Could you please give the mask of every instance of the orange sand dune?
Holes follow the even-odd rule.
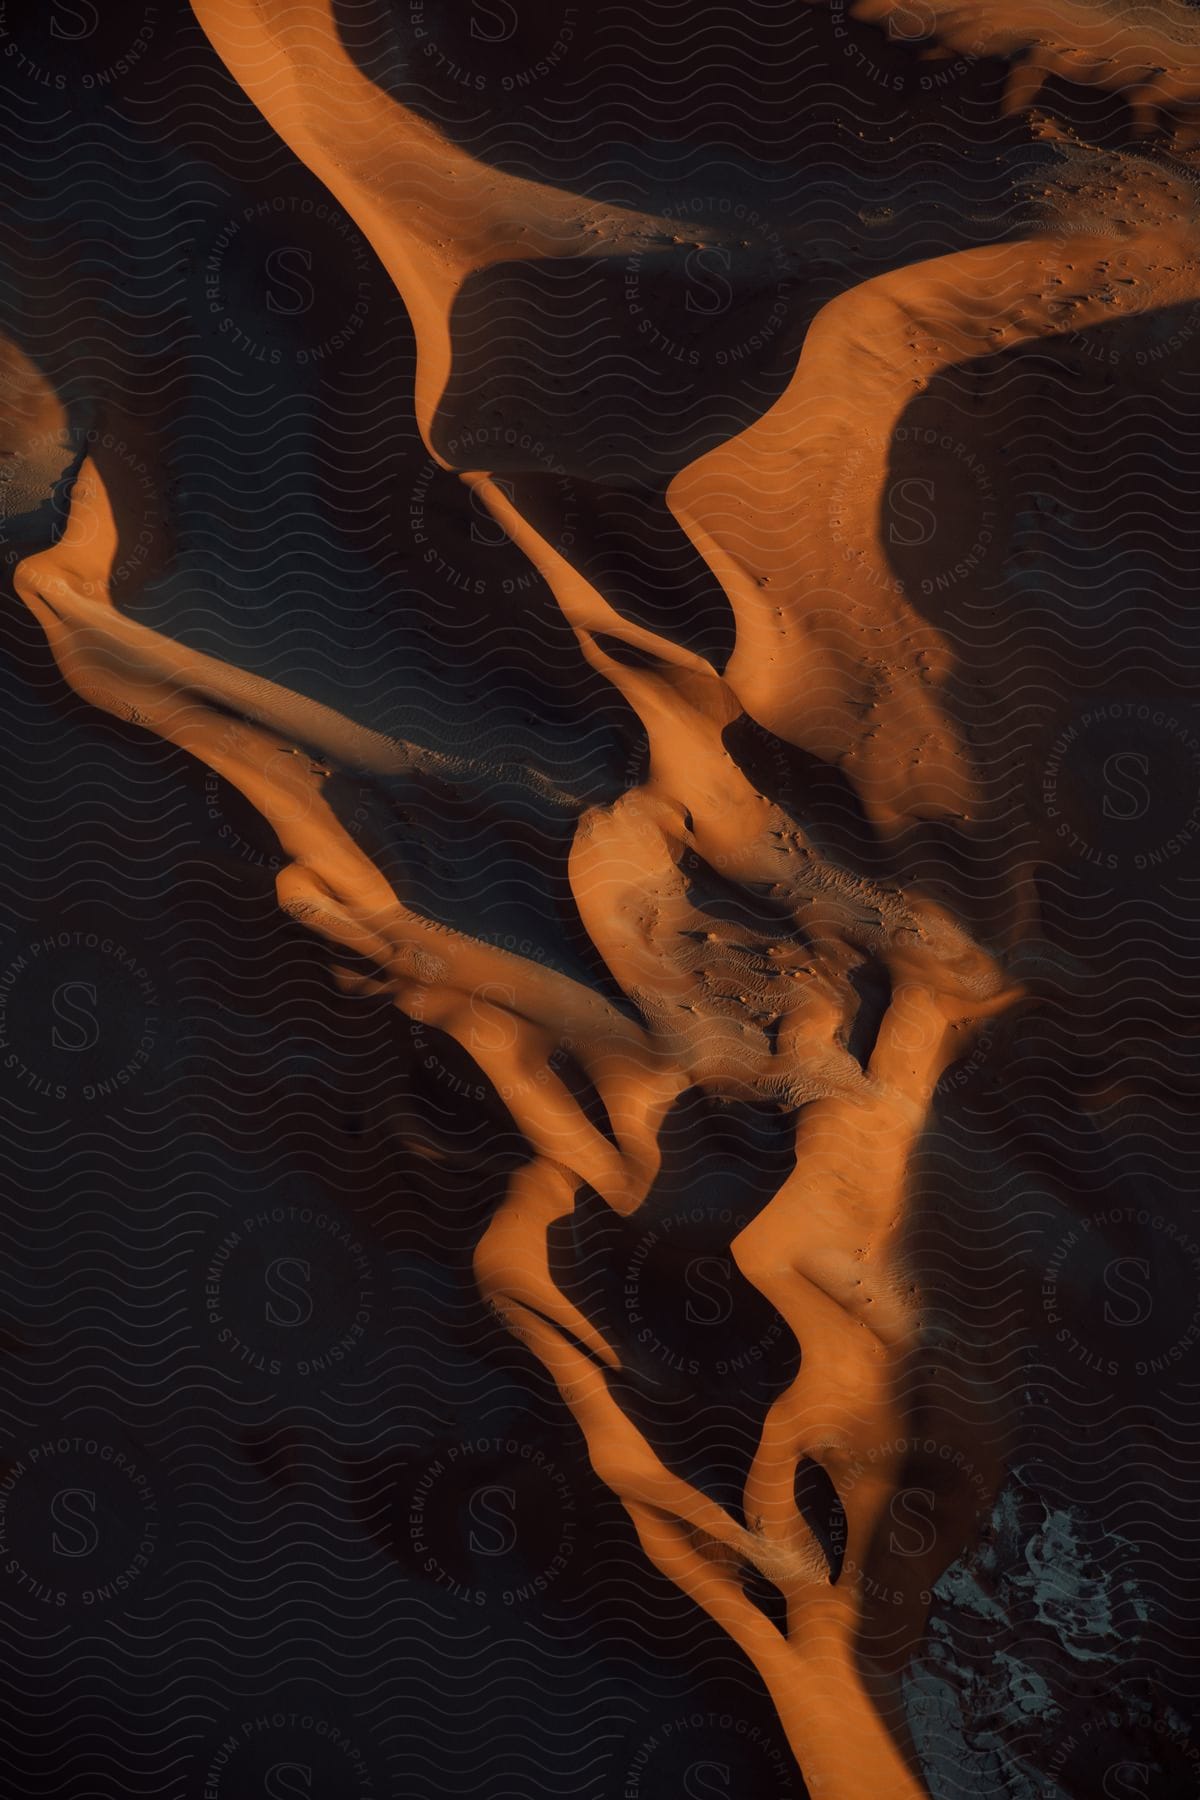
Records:
[[[931,37],[952,51],[978,57],[999,55],[1014,61],[1006,97],[1013,108],[1030,103],[1050,76],[1120,92],[1143,127],[1153,127],[1162,115],[1177,114],[1187,142],[1195,142],[1195,113],[1200,101],[1200,54],[1194,12],[1183,0],[1144,0],[1140,5],[1098,4],[1091,0],[880,0],[858,0],[856,17],[884,25],[894,37],[913,42]]]
[[[689,245],[670,216],[615,208],[485,165],[367,80],[342,42],[331,0],[194,0],[196,16],[235,80],[369,238],[403,296],[417,332],[416,418],[429,451],[462,480],[543,577],[589,666],[620,694],[646,733],[645,778],[577,819],[569,870],[579,918],[626,1004],[550,968],[430,923],[346,830],[334,802],[341,770],[386,773],[412,765],[411,747],[167,639],[118,608],[111,591],[122,498],[85,462],[61,541],[20,564],[15,581],[75,691],[200,757],[273,821],[287,858],[278,899],[344,957],[346,985],[366,985],[455,1038],[498,1088],[531,1150],[475,1256],[481,1289],[554,1376],[586,1435],[595,1469],[625,1503],[649,1557],[733,1635],[761,1671],[812,1792],[835,1800],[926,1795],[901,1705],[900,1680],[923,1635],[932,1586],[974,1537],[1003,1473],[1007,1404],[983,1344],[954,1340],[910,1265],[911,1173],[939,1080],[989,1021],[1008,1019],[1029,995],[1042,839],[1013,854],[983,902],[930,878],[922,846],[940,831],[963,857],[980,854],[1004,826],[1006,799],[976,757],[953,626],[923,591],[881,530],[899,447],[965,431],[941,384],[949,372],[1200,299],[1195,229],[1169,182],[1135,181],[1139,214],[1116,217],[1132,190],[1061,191],[1019,238],[927,258],[852,285],[818,311],[786,389],[756,422],[677,472],[666,503],[729,600],[737,641],[725,667],[625,615],[556,542],[545,518],[505,481],[522,455],[478,467],[452,445],[470,396],[446,400],[459,353],[452,314],[465,284],[508,262],[682,254]],[[612,1380],[623,1354],[554,1277],[549,1234],[592,1194],[624,1218],[647,1205],[661,1168],[661,1130],[671,1108],[690,1091],[779,1110],[794,1132],[795,1170],[730,1246],[739,1270],[776,1308],[802,1349],[801,1372],[768,1409],[745,1489],[742,1520],[671,1468],[623,1408]],[[1141,120],[1189,116],[1200,95],[1200,40],[1181,8],[1139,8],[1128,25],[1110,8],[861,0],[860,20],[906,19],[955,52],[1023,58],[1009,92],[1028,102],[1049,73],[1125,91]],[[857,870],[730,751],[743,720],[774,745],[838,770],[890,867]],[[928,1486],[934,1529],[916,1556],[896,1550],[894,1502]],[[984,415],[956,467],[967,514],[976,462],[1004,427]],[[787,1604],[783,1630],[744,1591],[755,1569]],[[865,1047],[851,1047],[866,985],[883,997]],[[745,901],[737,925],[704,904],[705,881]],[[845,1522],[836,1560],[817,1516],[833,1493]],[[571,460],[571,445],[549,437],[529,466]],[[921,1462],[923,1439],[938,1443],[936,1481]],[[1012,499],[997,469],[995,511]]]

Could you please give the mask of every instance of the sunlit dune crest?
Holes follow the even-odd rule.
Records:
[[[681,467],[665,489],[666,508],[727,600],[736,636],[724,662],[627,614],[556,532],[551,509],[521,478],[551,467],[590,479],[580,447],[515,411],[498,456],[473,464],[458,305],[505,265],[682,258],[695,244],[666,212],[626,210],[484,164],[368,78],[345,45],[332,0],[193,0],[197,20],[244,93],[365,234],[404,299],[417,337],[416,415],[424,444],[537,570],[588,667],[618,694],[645,733],[638,776],[611,802],[587,805],[531,768],[505,773],[549,813],[574,812],[570,889],[604,983],[433,920],[344,821],[337,786],[348,770],[368,781],[415,769],[486,782],[486,758],[452,761],[164,636],[114,586],[123,499],[92,455],[82,461],[59,540],[20,563],[14,582],[75,692],[198,757],[265,815],[288,859],[276,882],[280,904],[330,945],[347,988],[379,993],[457,1042],[502,1099],[530,1151],[474,1255],[481,1292],[549,1371],[585,1433],[594,1469],[624,1502],[648,1558],[727,1630],[759,1669],[812,1794],[835,1800],[928,1796],[901,1696],[939,1578],[976,1540],[1005,1477],[1010,1396],[985,1341],[952,1332],[910,1248],[924,1203],[912,1173],[946,1073],[1063,987],[1040,929],[1036,869],[1055,851],[1055,821],[1013,831],[1010,793],[978,748],[976,671],[961,649],[957,607],[975,602],[1013,488],[1000,453],[1008,424],[980,384],[972,418],[958,377],[1098,329],[1152,329],[1156,315],[1200,301],[1198,238],[1183,187],[1119,157],[1045,187],[1022,232],[856,278],[817,309],[787,384],[755,420]],[[569,1294],[551,1249],[559,1231],[597,1201],[623,1220],[654,1216],[667,1121],[695,1098],[774,1119],[791,1171],[731,1238],[729,1255],[799,1345],[799,1369],[766,1406],[739,1510],[683,1477],[621,1401],[628,1351]],[[1051,76],[1128,94],[1140,126],[1191,135],[1200,104],[1200,25],[1190,7],[1059,4],[860,0],[854,19],[942,54],[1009,59],[1008,103],[1029,106]],[[831,770],[872,858],[856,859],[805,818],[805,770]],[[950,548],[919,533],[928,450],[957,499]],[[53,403],[20,377],[3,402],[17,437],[53,430]],[[927,1532],[897,1542],[897,1499],[928,1494]],[[957,879],[1011,831],[991,884]],[[774,1617],[746,1589],[756,1575],[782,1598]],[[741,227],[714,227],[702,243],[736,248]],[[1032,692],[1012,702],[1013,720],[1041,704]],[[748,731],[767,747],[757,759],[739,749]]]

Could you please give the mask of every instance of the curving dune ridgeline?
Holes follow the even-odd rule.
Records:
[[[639,204],[557,167],[545,143],[573,116],[547,107],[530,139],[504,137],[511,97],[413,98],[405,8],[335,0],[192,0],[196,19],[233,81],[371,246],[413,322],[417,458],[460,487],[471,525],[453,542],[469,582],[477,547],[505,540],[553,607],[566,720],[558,755],[490,742],[486,703],[456,744],[324,696],[193,647],[146,611],[171,568],[171,545],[125,580],[132,499],[112,458],[83,454],[61,533],[18,563],[13,583],[77,695],[195,757],[267,819],[281,849],[278,904],[325,943],[347,993],[378,996],[461,1048],[525,1148],[473,1256],[482,1296],[551,1375],[653,1564],[731,1636],[759,1672],[812,1795],[834,1800],[1099,1791],[1053,1762],[1070,1724],[1070,1611],[1084,1577],[1060,1560],[1020,1604],[995,1570],[996,1545],[1083,1413],[1089,1432],[1165,1404],[1176,1449],[1195,1393],[1174,1387],[1195,1295],[1187,1275],[1190,923],[1200,866],[1190,784],[1200,751],[1189,593],[1200,269],[1193,144],[1200,93],[1200,14],[1187,5],[897,0],[782,8],[815,73],[791,98],[802,140],[756,167],[716,124],[677,182],[647,177]],[[662,1249],[660,1308],[698,1326],[705,1270],[770,1329],[766,1385],[753,1391],[645,1327],[634,1240]],[[1144,1607],[1139,1649],[1164,1689],[1129,1705],[1130,1733],[1177,1714],[1179,1618]],[[1049,1633],[1021,1679],[982,1674],[945,1620],[954,1603],[998,1631]],[[13,442],[59,443],[55,391],[12,345]],[[523,894],[476,853],[475,830],[561,850],[561,888],[533,874]],[[589,791],[571,757],[610,706],[630,755],[604,795]],[[1130,1357],[1111,1276],[1156,1281],[1163,1260],[1175,1268]],[[1099,1261],[1071,1266],[1073,1346],[1058,1334],[1055,1247],[1082,1217]],[[496,602],[496,682],[521,685],[520,596]],[[429,1159],[454,1158],[453,1129],[433,1116],[403,1125]],[[395,831],[396,798],[437,823],[437,858]],[[132,399],[104,417],[153,456],[157,430]],[[718,1386],[735,1441],[697,1449]],[[834,167],[840,132],[871,149],[849,174]],[[349,786],[371,793],[369,828],[350,828]],[[694,28],[733,34],[726,8],[710,8]],[[456,887],[455,842],[477,861]]]

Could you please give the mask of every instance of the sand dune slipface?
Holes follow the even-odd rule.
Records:
[[[195,19],[241,94],[303,170],[208,221],[191,315],[205,348],[285,422],[293,393],[317,394],[345,483],[325,513],[355,592],[371,593],[379,668],[345,655],[303,585],[323,543],[281,547],[301,600],[272,614],[269,656],[247,626],[194,611],[188,490],[160,468],[177,399],[103,391],[82,424],[11,336],[4,408],[22,493],[14,585],[75,694],[200,762],[210,814],[232,847],[260,820],[279,906],[325,945],[348,1006],[393,1006],[404,1045],[384,1128],[450,1195],[482,1122],[517,1145],[471,1249],[479,1294],[553,1380],[652,1566],[731,1638],[765,1683],[778,1726],[737,1749],[741,1690],[716,1721],[686,1708],[623,1745],[597,1793],[797,1792],[838,1799],[1193,1791],[1200,1768],[1187,1721],[1192,1526],[1185,1518],[1200,1313],[1200,1226],[1192,1206],[1192,917],[1200,871],[1200,746],[1192,585],[1200,244],[1192,163],[1200,30],[1189,7],[889,5],[626,9],[193,0]],[[470,1614],[570,1590],[588,1520],[554,1454],[446,1429],[401,1466],[357,1443],[345,1466],[400,1493],[404,1520],[371,1536]],[[333,1208],[273,1236],[276,1311],[258,1318],[253,1215],[210,1237],[201,1326],[252,1370],[258,1398],[298,1355],[304,1379],[369,1366],[383,1262]],[[499,1570],[508,1465],[527,1464],[520,1504],[546,1541]],[[323,1316],[289,1337],[287,1276],[317,1258]],[[383,310],[393,288],[413,326],[412,382],[392,380]],[[491,1496],[463,1553],[436,1495]]]

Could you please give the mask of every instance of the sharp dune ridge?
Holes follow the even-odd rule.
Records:
[[[0,546],[17,604],[6,642],[37,698],[0,728],[51,822],[28,833],[38,878],[4,901],[0,996],[105,908],[105,943],[137,943],[105,976],[131,1048],[105,1109],[51,1138],[41,1063],[0,1097],[14,1182],[37,1146],[41,1187],[11,1200],[5,1235],[38,1251],[9,1287],[38,1358],[15,1367],[9,1407],[25,1435],[101,1407],[148,1431],[166,1379],[188,1422],[158,1430],[149,1470],[162,1537],[126,1624],[153,1632],[191,1618],[180,1680],[238,1648],[252,1693],[325,1687],[352,1711],[387,1789],[412,1717],[455,1739],[461,1683],[497,1700],[501,1725],[461,1730],[465,1791],[617,1792],[662,1751],[572,1634],[594,1615],[633,1668],[643,1635],[736,1718],[772,1718],[741,1766],[749,1794],[902,1800],[1177,1790],[1200,1766],[1183,1711],[1195,1696],[1193,1479],[1200,1303],[1193,944],[1200,849],[1200,705],[1191,616],[1200,293],[1200,12],[1179,0],[755,0],[747,7],[404,7],[381,0],[199,0],[125,109],[159,160],[126,156],[116,120],[78,134],[122,194],[137,259],[83,279],[111,227],[83,229],[71,116],[28,118],[19,84],[0,110],[0,137],[44,139],[0,317]],[[537,1444],[541,1544],[512,1663],[451,1551],[460,1458],[503,1484],[521,1464],[491,1442]],[[254,1350],[255,1193],[226,1178],[225,1133],[267,1206],[325,1208],[339,1235],[304,1243],[342,1340],[286,1368],[285,1338]],[[182,1795],[170,1746],[218,1742],[210,1691],[173,1736],[120,1729],[112,1755]],[[148,1638],[81,1652],[52,1632],[37,1638],[46,1683],[133,1681]],[[76,1697],[47,1792],[110,1760],[100,1720]],[[146,1148],[160,1189],[109,1229],[105,1183]],[[112,720],[114,783],[69,784],[93,712]],[[597,1491],[554,1486],[556,1438],[574,1421]],[[444,1660],[394,1678],[416,1617]],[[250,245],[274,273],[267,305],[238,259]],[[61,1229],[94,1216],[85,1268]],[[217,1004],[230,968],[253,992]],[[217,848],[191,855],[201,812]]]

